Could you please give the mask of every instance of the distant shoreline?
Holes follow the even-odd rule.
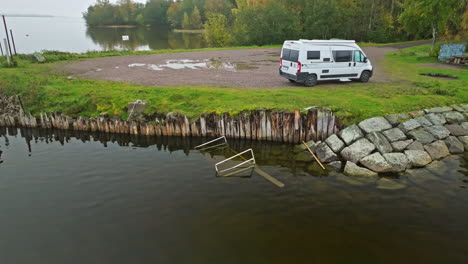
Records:
[[[42,15],[26,14],[0,14],[0,15],[4,15],[6,17],[29,17],[46,18],[51,18],[56,16],[50,15]]]
[[[96,26],[89,26],[88,24],[88,27],[93,28],[132,28],[143,27],[145,26],[133,25],[112,25]]]

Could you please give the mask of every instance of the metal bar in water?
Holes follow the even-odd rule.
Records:
[[[234,166],[224,170],[218,172],[220,173],[234,169],[239,167],[245,164],[253,161],[252,165],[253,164],[255,164],[255,162],[253,158],[251,159],[250,159]]]
[[[252,155],[253,158],[254,154],[253,156],[253,150],[251,149],[247,149],[249,150],[246,150],[229,158],[215,164],[216,169],[217,171],[217,166],[223,163],[233,159],[236,157],[241,156],[241,155],[250,151]]]
[[[244,168],[241,169],[227,174],[226,175],[222,175],[222,177],[228,177],[232,175],[234,175],[247,170],[252,169],[251,173],[251,175],[254,170],[255,166],[256,165],[254,165]],[[252,175],[248,176],[248,177],[252,177],[250,176]]]
[[[200,151],[204,151],[209,149],[216,148],[223,146],[227,147],[228,145],[225,143],[220,143],[222,144],[218,144],[211,146],[205,147],[207,148],[197,149]]]
[[[12,29],[10,29],[10,33],[12,42],[15,55],[17,55],[16,47],[13,35]]]

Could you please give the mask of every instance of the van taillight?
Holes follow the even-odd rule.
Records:
[[[302,68],[302,66],[300,62],[298,62],[297,66],[298,64],[298,68],[297,72],[300,73]]]
[[[281,57],[280,59],[280,68],[282,68],[282,63],[283,59]]]

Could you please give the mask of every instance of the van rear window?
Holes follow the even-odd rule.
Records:
[[[337,51],[333,51],[333,55],[335,62],[351,62],[352,60],[352,51],[342,50],[343,51],[338,50]]]
[[[294,62],[298,62],[299,55],[299,51],[295,50],[285,49],[283,49],[283,52],[282,59],[285,60]]]
[[[308,51],[307,54],[307,59],[310,60],[319,60],[320,58],[320,51]]]

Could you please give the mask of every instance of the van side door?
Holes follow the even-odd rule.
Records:
[[[353,59],[353,50],[342,47],[337,47],[332,50],[332,55],[333,61],[332,66],[330,69],[330,75],[324,75],[323,79],[333,79],[348,78],[357,77],[357,74],[353,65],[354,64]]]

